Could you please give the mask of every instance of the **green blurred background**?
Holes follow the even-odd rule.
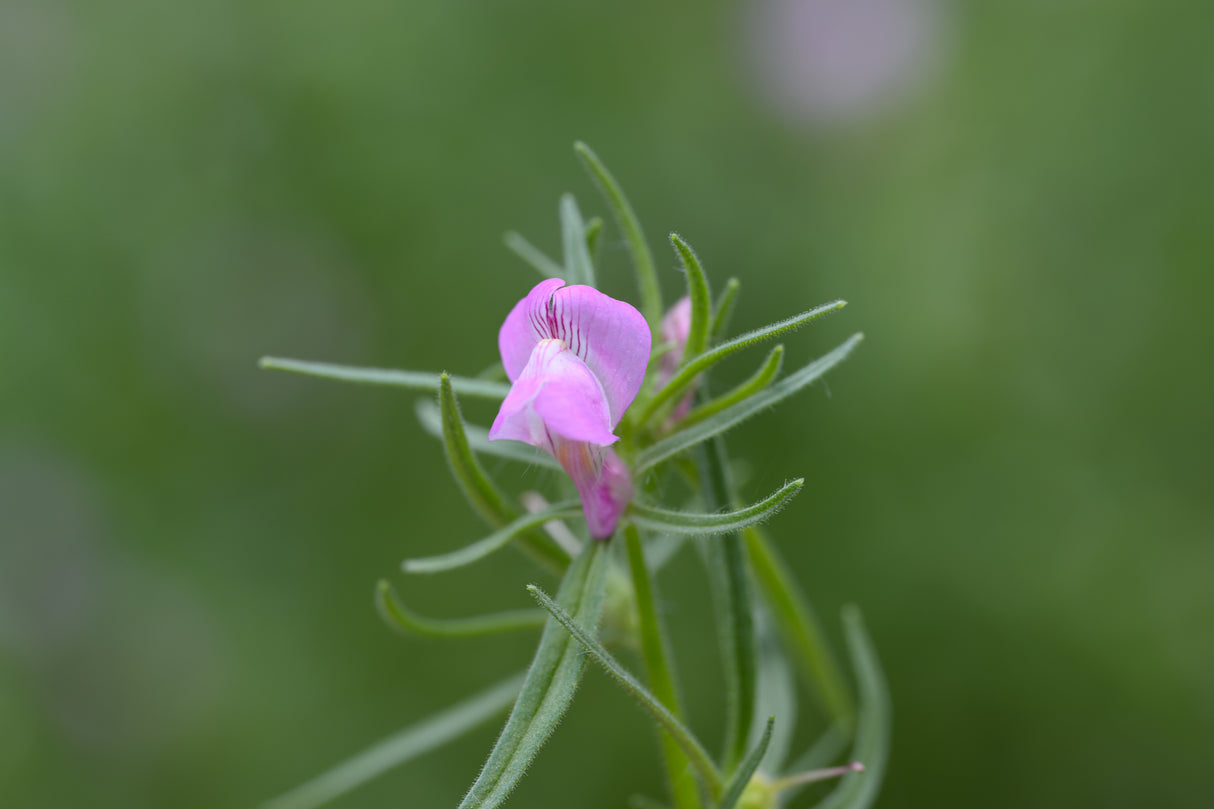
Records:
[[[571,189],[589,214],[605,212],[569,148],[585,138],[620,177],[647,227],[671,300],[682,282],[662,237],[677,229],[695,245],[715,279],[742,278],[738,330],[841,296],[850,307],[789,339],[789,363],[805,362],[859,329],[869,337],[855,357],[806,394],[734,434],[730,445],[754,464],[748,496],[805,474],[806,492],[770,526],[836,636],[839,606],[860,603],[885,662],[897,710],[884,807],[1207,807],[1214,798],[1214,435],[1209,302],[1214,292],[1214,88],[1208,3],[757,0],[716,3],[409,2],[402,0],[207,2],[0,0],[0,805],[16,807],[247,807],[290,787],[385,734],[524,665],[533,637],[447,643],[394,637],[372,612],[371,587],[406,555],[452,548],[482,534],[412,414],[413,395],[258,372],[260,354],[472,373],[494,360],[498,324],[536,277],[500,245],[507,227],[558,253],[556,197]],[[660,792],[655,742],[644,718],[596,670],[510,807],[622,807],[632,792]],[[696,725],[715,739],[720,686],[695,554],[683,555],[664,584]],[[344,799],[343,807],[453,806],[478,769],[496,730],[491,726]],[[432,615],[526,605],[527,564],[507,554],[494,563],[407,584],[409,601]],[[611,232],[603,272],[609,292],[632,294],[624,247]],[[740,378],[760,360],[758,353],[725,369]],[[530,479],[512,466],[496,468],[513,487]]]

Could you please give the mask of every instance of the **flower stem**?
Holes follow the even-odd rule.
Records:
[[[722,775],[703,746],[687,727],[609,653],[601,643],[570,615],[535,585],[528,585],[527,589],[540,605],[545,609],[583,646],[624,689],[630,693],[641,707],[649,713],[678,744],[687,757],[691,765],[700,775],[712,798],[719,796],[724,785]]]
[[[672,657],[668,654],[664,628],[656,609],[654,588],[644,556],[639,533],[634,525],[628,524],[624,530],[630,568],[639,618],[640,639],[650,685],[656,698],[679,719],[683,718]],[[671,794],[676,809],[700,809],[701,805],[699,792],[693,779],[689,777],[689,760],[674,739],[663,733],[661,740]]]
[[[721,645],[728,698],[724,762],[726,772],[732,771],[745,754],[756,703],[756,647],[751,595],[745,550],[740,533],[731,533],[705,547],[717,616],[718,634]],[[706,509],[713,511],[730,506],[733,499],[728,475],[725,443],[719,436],[706,444],[701,454],[705,474],[701,478]]]

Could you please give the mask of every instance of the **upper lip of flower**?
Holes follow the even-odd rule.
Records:
[[[562,279],[549,279],[537,285],[509,314],[498,335],[503,364],[512,385],[489,432],[489,440],[516,439],[541,448],[555,457],[573,480],[581,496],[590,534],[598,539],[610,536],[633,493],[627,470],[609,447],[618,440],[613,431],[641,388],[648,363],[652,339],[647,322],[635,308],[584,285],[565,286]]]
[[[598,382],[608,411],[610,429],[614,429],[639,391],[644,378],[651,347],[651,334],[644,318],[632,305],[614,299],[591,287],[579,285],[567,286],[562,279],[547,279],[539,284],[512,309],[499,332],[499,346],[505,370],[512,383],[520,379],[541,339],[559,339],[585,366]]]

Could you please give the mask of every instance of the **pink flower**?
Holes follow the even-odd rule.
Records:
[[[642,386],[651,348],[651,337],[645,318],[632,306],[584,285],[565,286],[562,279],[547,279],[536,286],[508,315],[499,333],[499,348],[507,375],[513,384],[490,430],[489,440],[511,439],[526,442],[551,454],[571,477],[579,493],[591,536],[602,539],[610,536],[633,494],[630,472],[610,447],[619,439],[613,431]]]
[[[671,343],[674,347],[661,356],[655,382],[658,389],[666,385],[673,377],[679,368],[684,357],[691,324],[691,303],[689,297],[684,296],[671,307],[664,316],[660,325],[660,335],[662,343]],[[669,422],[672,423],[684,417],[690,409],[694,400],[695,392],[694,387],[690,390],[670,415]]]

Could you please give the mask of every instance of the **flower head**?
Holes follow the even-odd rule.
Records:
[[[566,286],[562,279],[547,279],[536,286],[508,315],[499,333],[499,346],[505,370],[512,385],[489,432],[489,440],[512,439],[531,444],[551,454],[569,473],[581,497],[591,535],[597,538],[609,537],[633,493],[629,470],[609,447],[619,439],[613,432],[642,385],[651,347],[651,335],[644,317],[632,306],[584,285]]]

